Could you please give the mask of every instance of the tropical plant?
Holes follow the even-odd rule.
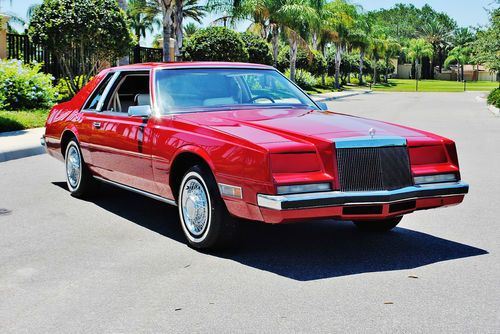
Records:
[[[146,31],[152,32],[157,27],[161,26],[161,21],[158,17],[159,12],[157,6],[153,6],[148,0],[128,0],[128,4],[126,12],[131,26],[132,31],[134,32],[137,40],[138,45],[140,45],[140,41],[142,37],[146,37]]]
[[[210,61],[248,62],[249,58],[249,55],[244,43],[241,38],[239,33],[227,28],[214,26],[198,30],[194,35],[187,39],[185,44],[183,58],[187,60]]]
[[[456,23],[450,19],[447,15],[439,14],[425,22],[420,28],[419,31],[420,36],[432,45],[433,51],[433,56],[431,59],[431,78],[433,78],[435,65],[438,61],[440,68],[443,60],[443,56],[452,44],[452,36],[453,30],[456,26]]]
[[[349,31],[354,25],[355,19],[357,15],[357,7],[343,0],[336,0],[329,3],[325,6],[330,13],[327,21],[325,24],[329,30],[334,31],[336,36],[333,40],[336,49],[335,56],[335,88],[340,88],[340,67],[342,58],[342,54],[345,50],[348,40]]]
[[[358,84],[363,86],[363,68],[365,55],[370,46],[370,42],[369,35],[371,32],[371,26],[367,23],[368,17],[364,17],[357,21],[356,28],[350,31],[347,37],[348,44],[351,49],[359,50],[358,75]],[[360,22],[364,22],[367,24],[360,24]]]
[[[472,51],[471,47],[463,46],[457,46],[450,51],[447,58],[445,60],[444,65],[447,69],[451,63],[457,63],[458,69],[457,81],[464,81],[464,65],[468,63],[471,59]]]
[[[375,36],[370,38],[370,45],[369,52],[371,56],[372,64],[376,64],[385,54],[387,43],[385,36]],[[372,80],[373,84],[376,84],[378,79],[379,74],[377,66],[372,66],[373,72]]]
[[[401,45],[393,39],[391,38],[390,38],[385,41],[385,50],[384,55],[385,61],[384,68],[385,72],[384,77],[385,82],[388,82],[388,75],[392,67],[392,71],[394,70],[394,66],[391,66],[390,60],[396,57],[397,57],[402,49]]]
[[[134,42],[133,36],[129,30],[125,14],[118,6],[116,0],[44,0],[42,4],[35,9],[29,28],[29,34],[34,43],[42,45],[53,54],[57,54],[60,66],[64,77],[68,78],[69,89],[74,94],[97,72],[104,62],[110,63],[127,54]],[[72,66],[75,62],[75,55],[78,55],[77,67]],[[85,80],[77,80],[77,75],[83,75]]]
[[[419,39],[414,39],[410,41],[407,51],[408,56],[415,62],[415,76],[417,83],[419,79],[419,63],[421,63],[423,57],[431,58],[433,55],[433,50],[432,45],[425,40],[421,38]]]
[[[184,27],[184,37],[188,38],[190,37],[200,29],[195,23],[191,22],[188,22]]]

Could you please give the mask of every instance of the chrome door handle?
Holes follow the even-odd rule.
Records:
[[[100,129],[101,127],[101,123],[99,122],[93,122],[93,127],[97,129]]]

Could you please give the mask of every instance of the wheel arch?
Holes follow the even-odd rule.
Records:
[[[77,142],[79,142],[78,139],[75,129],[65,129],[61,135],[60,146],[62,157],[64,158],[66,153],[66,149],[69,142],[72,138],[76,139]]]
[[[169,184],[173,195],[176,201],[177,199],[180,186],[182,182],[182,178],[188,169],[195,165],[200,165],[206,168],[215,177],[215,169],[212,161],[206,151],[196,146],[184,146],[176,152],[172,160],[169,176]]]

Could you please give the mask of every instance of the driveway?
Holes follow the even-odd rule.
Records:
[[[418,212],[405,217],[398,229],[383,235],[360,234],[349,222],[322,221],[279,226],[245,223],[237,249],[209,254],[197,252],[185,246],[175,207],[104,185],[100,196],[89,202],[71,198],[66,189],[63,164],[45,155],[0,163],[0,332],[73,333],[93,332],[120,333],[156,332],[221,333],[328,333],[337,332],[362,333],[385,332],[426,333],[433,332],[498,333],[500,329],[500,230],[498,226],[500,214],[500,118],[496,118],[474,98],[479,93],[371,93],[328,103],[335,111],[390,121],[438,133],[456,140],[464,179],[471,184],[470,193],[461,206]]]

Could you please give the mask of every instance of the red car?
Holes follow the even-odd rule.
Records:
[[[275,224],[324,218],[353,221],[359,228],[372,231],[386,231],[396,227],[403,215],[415,211],[461,203],[469,187],[461,181],[456,149],[453,141],[430,133],[402,126],[327,111],[324,104],[316,102],[272,67],[239,63],[153,63],[124,66],[105,70],[98,75],[69,102],[55,106],[50,113],[42,140],[49,154],[65,162],[68,188],[73,196],[82,197],[91,194],[102,181],[178,206],[181,225],[190,245],[197,248],[210,248],[219,246],[231,239],[235,230],[235,217]]]

